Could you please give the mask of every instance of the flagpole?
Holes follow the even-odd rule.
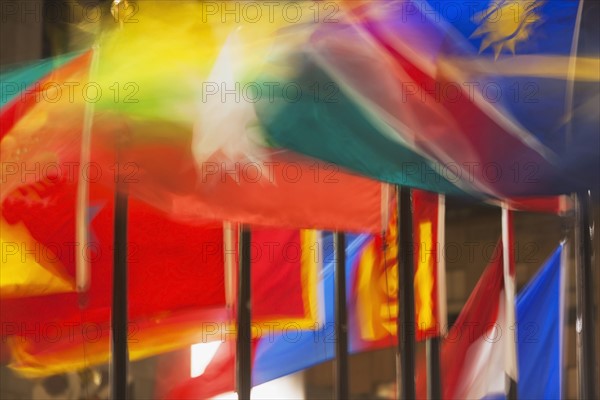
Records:
[[[123,180],[124,176],[118,175],[115,197],[114,242],[113,287],[111,326],[111,346],[112,350],[111,367],[111,399],[127,399],[128,353],[127,337],[128,329],[127,300],[127,283],[128,279],[127,268],[127,236],[128,214],[128,198],[127,187]]]
[[[397,391],[397,399],[415,399],[415,319],[414,286],[413,219],[412,211],[411,188],[397,185],[398,195],[398,269],[398,300],[400,304],[397,322],[398,347],[397,352],[397,386],[402,389]]]
[[[441,380],[440,357],[440,339],[436,336],[427,339],[426,344],[427,366],[427,399],[442,399],[441,390]]]
[[[123,148],[128,139],[125,133],[118,132],[116,136],[116,155],[117,179],[115,187],[114,233],[113,276],[113,290],[111,322],[111,342],[110,387],[111,399],[125,399],[129,398],[127,388],[129,356],[127,340],[128,332],[128,300],[127,296],[128,276],[127,254],[128,250],[127,242],[128,218],[128,187],[125,176],[121,175],[120,168],[123,160],[122,153]],[[111,6],[111,13],[120,23],[120,29],[123,30],[123,16],[120,12],[122,5],[119,0],[114,0]]]
[[[506,310],[506,323],[509,328],[516,326],[515,293],[516,272],[514,254],[514,238],[513,213],[504,202],[501,208],[502,241],[503,269],[503,273]],[[516,336],[512,337],[509,336],[509,340],[505,341],[506,358],[505,359],[505,376],[507,400],[517,400],[517,389],[518,369],[516,349]],[[513,329],[513,335],[516,335],[516,330]]]
[[[577,297],[576,312],[576,333],[579,387],[579,397],[583,399],[591,399],[596,398],[596,367],[594,342],[595,334],[593,307],[594,302],[593,291],[592,257],[593,257],[591,221],[592,215],[590,207],[591,201],[591,192],[577,193],[577,204],[576,237],[578,252],[576,272],[576,293]]]
[[[251,390],[251,281],[251,232],[249,227],[244,224],[240,225],[239,246],[239,265],[237,314],[236,359],[236,383],[239,400],[250,400]]]
[[[334,237],[336,260],[335,267],[335,331],[336,335],[335,392],[335,398],[340,399],[349,399],[348,370],[348,343],[347,320],[346,279],[345,234],[342,232],[335,232]]]
[[[437,233],[436,255],[437,305],[437,313],[436,317],[437,323],[437,335],[428,339],[427,344],[427,367],[428,399],[442,399],[443,388],[441,374],[441,348],[442,338],[447,330],[446,280],[445,261],[442,251],[445,247],[445,196],[438,193]]]

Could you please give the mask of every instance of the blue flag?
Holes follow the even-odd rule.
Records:
[[[466,0],[461,3],[461,18],[449,19],[451,23],[470,43],[479,54],[480,60],[488,59],[490,66],[498,65],[499,74],[511,71],[508,77],[495,76],[495,93],[487,95],[497,97],[519,122],[549,148],[560,154],[562,148],[565,144],[565,126],[572,110],[566,109],[569,83],[569,62],[577,44],[573,39],[579,28],[577,21],[580,0],[540,1],[474,1]],[[547,69],[549,65],[562,65],[561,73]],[[447,17],[451,16],[447,10]]]
[[[531,281],[517,297],[518,347],[518,365],[519,369],[518,390],[518,398],[527,399],[561,399],[562,385],[563,337],[564,311],[564,244],[561,244],[550,257]]]

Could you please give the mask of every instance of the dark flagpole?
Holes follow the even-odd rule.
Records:
[[[128,132],[120,132],[116,137],[116,153],[117,181],[115,187],[114,251],[113,268],[113,291],[111,325],[111,342],[112,356],[110,368],[110,389],[111,399],[120,400],[128,398],[127,382],[129,357],[127,340],[128,332],[127,292],[128,272],[127,259],[128,193],[128,189],[125,176],[120,173],[121,164],[123,160],[122,150],[129,140]],[[123,21],[119,12],[124,3],[113,1],[111,7],[111,14],[119,20],[121,30],[123,27]]]
[[[579,379],[579,398],[584,399],[596,399],[596,368],[594,338],[595,340],[593,285],[592,262],[593,253],[592,244],[592,230],[591,223],[592,217],[591,208],[591,196],[589,191],[577,194],[576,240],[578,251],[576,271],[576,289],[577,299],[576,312],[577,316],[576,323],[577,352]]]
[[[518,396],[517,395],[517,382],[508,376],[506,376],[507,386],[508,384],[507,397],[505,397],[509,400],[517,400]]]
[[[127,252],[128,199],[127,184],[123,181],[125,177],[118,174],[118,181],[116,185],[115,202],[114,237],[113,284],[112,310],[111,321],[111,346],[112,350],[111,367],[111,399],[127,399],[128,353],[127,336],[128,330],[127,299],[127,283],[128,279]],[[117,168],[121,165],[117,162]]]
[[[426,340],[427,367],[427,395],[428,399],[441,399],[441,387],[440,352],[440,337],[433,337]]]
[[[346,279],[345,234],[341,232],[335,232],[334,237],[336,261],[335,266],[335,324],[336,342],[335,385],[335,399],[349,399],[348,371],[348,343],[347,320],[346,283]]]
[[[397,322],[398,341],[397,358],[397,386],[402,389],[397,391],[398,399],[410,400],[415,398],[415,321],[414,286],[413,222],[411,194],[411,189],[404,186],[397,186],[398,196],[398,269],[398,294],[399,310]]]
[[[251,256],[250,252],[251,248],[251,233],[249,227],[242,225],[240,230],[239,243],[239,272],[238,276],[237,329],[236,345],[237,349],[236,366],[236,378],[238,397],[241,400],[250,400],[251,388]]]

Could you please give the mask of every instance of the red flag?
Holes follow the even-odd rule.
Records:
[[[311,230],[292,230],[255,227],[251,232],[252,323],[255,339],[268,339],[275,332],[280,332],[285,329],[296,331],[314,329],[320,320],[321,313],[318,304],[321,289],[318,282],[321,260],[319,233]],[[208,335],[207,340],[219,340],[221,345],[203,373],[188,383],[191,355],[189,349],[183,350],[163,356],[159,364],[159,370],[166,371],[173,369],[173,365],[177,365],[177,373],[170,373],[168,378],[158,381],[156,390],[161,398],[186,399],[206,398],[234,389],[235,363],[235,321],[232,317],[229,328],[218,335]],[[198,344],[206,344],[205,339]]]
[[[90,259],[92,266],[92,287],[82,300],[76,293],[3,300],[1,306],[2,313],[3,339],[10,337],[14,358],[13,367],[26,374],[39,375],[61,372],[108,360],[109,328],[111,301],[113,249],[113,192],[100,185],[92,185],[90,206],[91,220],[91,241],[85,245],[75,242],[75,184],[57,183],[41,195],[44,201],[34,202],[22,197],[12,197],[3,202],[2,215],[10,224],[21,223],[27,228],[31,236],[46,248],[50,248],[73,277],[75,268],[75,252],[82,251]],[[129,279],[128,285],[129,342],[131,359],[136,359],[198,341],[203,328],[201,322],[217,322],[226,320],[226,314],[222,309],[224,303],[222,233],[221,224],[206,224],[202,226],[192,226],[170,220],[162,212],[134,199],[130,199],[128,257]],[[49,255],[35,253],[30,256],[47,257]],[[77,307],[80,300],[85,302],[84,308]],[[7,261],[18,264],[21,260]]]

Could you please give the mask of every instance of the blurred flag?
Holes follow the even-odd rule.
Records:
[[[69,371],[108,361],[109,345],[113,254],[113,191],[100,184],[91,184],[89,219],[90,223],[90,242],[84,246],[75,240],[75,218],[76,184],[61,181],[37,190],[38,202],[24,195],[10,195],[3,204],[3,234],[17,231],[30,236],[35,243],[22,240],[15,244],[16,248],[5,254],[2,273],[13,280],[2,281],[4,285],[24,277],[24,268],[31,268],[36,260],[46,264],[52,262],[65,270],[68,287],[62,290],[71,293],[31,297],[40,294],[36,281],[12,288],[18,298],[3,300],[1,305],[3,345],[8,343],[12,357],[11,367],[28,376],[38,376]],[[222,223],[189,224],[171,220],[165,213],[131,197],[129,201],[128,285],[129,341],[130,358],[134,360],[170,351],[204,341],[218,340],[228,335],[236,335],[231,322],[231,310],[225,307],[225,259],[230,256],[237,260],[237,246],[226,247]],[[316,231],[276,229],[256,227],[252,241],[253,281],[253,305],[255,329],[264,332],[279,331],[289,324],[300,329],[310,329],[317,322],[320,311],[318,281],[320,262],[318,257],[320,240]],[[81,252],[92,264],[91,290],[83,295],[74,294],[73,281],[77,252]],[[36,280],[48,278],[38,273]]]
[[[253,227],[251,237],[252,289],[252,321],[260,332],[280,331],[289,325],[301,329],[310,329],[318,323],[323,312],[321,303],[322,288],[319,278],[323,261],[318,258],[321,241],[319,232],[314,230],[293,230]]]
[[[569,192],[575,187],[587,187],[598,171],[583,166],[598,162],[586,146],[598,143],[598,117],[588,115],[581,133],[564,134],[577,113],[569,107],[569,88],[574,80],[598,85],[598,56],[575,58],[571,54],[577,43],[579,2],[513,1],[460,1],[447,5],[442,2],[399,0],[382,5],[365,2],[347,2],[349,11],[339,13],[338,24],[321,24],[311,37],[310,49],[301,55],[305,61],[293,80],[285,76],[276,82],[293,83],[316,93],[313,98],[288,103],[282,93],[273,101],[257,102],[257,111],[269,138],[278,144],[302,153],[335,163],[384,181],[445,193],[461,191],[494,196],[541,195]],[[543,118],[548,109],[556,110],[551,118]],[[595,94],[580,96],[593,102]],[[266,83],[276,79],[268,75]]]
[[[84,112],[75,106],[81,98],[81,90],[77,91],[74,88],[88,81],[92,51],[76,55],[67,55],[33,64],[2,75],[2,106],[0,110],[0,152],[3,162],[0,171],[1,186],[0,193],[0,202],[16,189],[34,183],[44,184],[60,175],[60,168],[76,165],[79,160],[79,145],[73,143],[75,137],[81,134]],[[57,110],[63,110],[66,103],[72,106],[71,112],[58,119]]]
[[[0,140],[4,137],[14,125],[37,105],[43,102],[52,103],[60,101],[63,96],[62,89],[79,83],[83,78],[86,82],[92,56],[92,50],[81,53],[71,53],[59,56],[55,58],[37,61],[24,68],[17,68],[2,74],[2,84],[0,85],[2,96],[0,100]],[[71,94],[71,101],[73,101],[74,94]]]
[[[166,10],[157,3],[141,11],[148,24],[131,24],[126,41],[113,32],[106,36],[99,58],[98,82],[89,82],[91,52],[35,63],[1,76],[6,102],[1,109],[2,199],[16,188],[46,175],[46,166],[64,174],[70,163],[80,164],[81,135],[86,105],[95,103],[91,161],[102,168],[101,182],[110,185],[115,165],[114,152],[117,139],[125,142],[119,165],[138,181],[129,187],[131,195],[181,220],[228,220],[252,224],[294,228],[316,228],[355,231],[380,232],[387,223],[382,217],[387,214],[386,187],[380,183],[346,172],[339,167],[282,149],[269,148],[270,143],[260,138],[258,121],[252,119],[252,104],[243,102],[232,106],[221,99],[247,99],[252,90],[225,95],[231,84],[248,81],[273,42],[269,34],[277,31],[275,38],[301,37],[288,31],[279,32],[277,27],[292,24],[281,19],[277,24],[248,24],[239,33],[239,46],[235,46],[244,61],[235,71],[243,73],[235,82],[228,76],[209,75],[215,63],[220,66],[228,60],[229,41],[224,47],[223,57],[217,59],[228,32],[237,29],[235,24],[223,24],[215,15],[208,23],[187,17],[202,14],[199,4],[187,3],[180,8]],[[164,12],[185,17],[186,22],[165,30]],[[246,129],[257,134],[250,137],[242,136]],[[250,143],[239,152],[230,148]],[[162,34],[149,40],[150,35],[162,30]],[[192,44],[200,41],[207,45],[200,48]],[[212,83],[218,92],[209,94]],[[132,48],[137,48],[135,57],[130,57]],[[167,63],[158,62],[166,57],[172,61]],[[27,173],[37,168],[38,174]]]
[[[346,269],[349,284],[347,288],[349,339],[349,352],[354,353],[396,345],[398,303],[397,292],[397,257],[398,251],[397,218],[394,212],[384,235],[348,235],[346,251],[347,260]],[[325,317],[308,330],[295,323],[286,324],[282,332],[269,335],[263,329],[262,336],[255,340],[253,371],[253,385],[257,385],[334,358],[334,306],[333,302],[334,280],[334,256],[332,235],[327,233],[323,240],[322,254],[324,266],[321,278],[324,289]],[[415,228],[423,226],[420,234],[414,238],[419,242],[415,254],[415,263],[423,256],[423,260],[420,264],[420,278],[415,280],[415,289],[420,294],[422,301],[415,305],[417,314],[421,316],[423,328],[418,331],[420,339],[440,334],[440,328],[445,327],[445,295],[437,283],[440,276],[443,276],[443,266],[438,258],[443,233],[444,197],[437,194],[415,191],[413,196]],[[234,389],[235,353],[235,341],[224,341],[203,375],[181,383],[169,393],[168,398],[200,398],[214,396],[228,383],[230,391]]]
[[[397,212],[393,212],[387,230],[383,236],[375,236],[365,247],[359,259],[359,264],[351,275],[355,293],[349,297],[350,308],[357,312],[349,314],[350,325],[358,333],[349,337],[357,350],[368,349],[393,345],[397,331],[398,299],[397,281],[398,233]],[[415,276],[414,280],[416,328],[417,340],[423,340],[429,337],[443,334],[447,326],[445,284],[445,265],[441,252],[443,248],[445,227],[445,196],[429,192],[413,189],[412,193],[413,209],[413,227]]]
[[[455,323],[450,329],[442,345],[441,354],[442,387],[444,399],[480,399],[505,395],[505,364],[508,357],[506,353],[506,342],[511,340],[508,334],[509,326],[506,322],[506,304],[503,271],[503,260],[501,243],[499,242],[490,262],[469,298]],[[417,376],[417,398],[426,398],[425,360],[420,358]]]
[[[562,242],[527,285],[522,289],[517,298],[518,350],[519,379],[518,386],[518,398],[527,399],[541,398],[548,399],[560,399],[564,396],[563,385],[564,338],[566,281],[568,253],[567,245]]]
[[[451,18],[447,10],[437,9],[437,14],[454,29],[454,34],[476,51],[473,57],[459,59],[449,44],[442,48],[444,62],[453,63],[455,68],[462,70],[465,76],[480,78],[485,75],[495,77],[495,84],[503,94],[498,100],[520,124],[558,154],[564,153],[566,124],[572,115],[572,89],[573,80],[598,82],[598,54],[592,54],[596,58],[589,59],[590,54],[578,54],[578,41],[583,0],[542,1],[480,1],[459,0],[453,4],[461,13],[461,18]],[[422,10],[425,4],[420,4]]]
[[[432,336],[438,336],[444,333],[447,327],[445,260],[442,252],[445,245],[445,196],[425,191],[412,190],[413,206],[413,236],[415,244],[415,275],[414,279],[415,291],[415,311],[417,339],[422,340]]]
[[[15,255],[7,256],[7,263],[17,269],[37,257],[43,260],[54,260],[64,266],[71,279],[74,275],[76,252],[82,252],[92,265],[92,286],[86,294],[81,296],[73,292],[46,296],[26,297],[3,300],[1,306],[3,343],[9,343],[13,357],[11,367],[24,374],[35,376],[64,372],[107,361],[109,356],[109,344],[113,251],[113,192],[100,185],[91,185],[90,202],[90,242],[84,245],[75,241],[75,184],[57,183],[42,194],[43,201],[32,202],[25,198],[7,198],[2,207],[3,217],[13,226],[22,226],[40,245],[25,255],[25,260]],[[173,349],[198,340],[207,322],[225,321],[224,303],[222,233],[221,224],[189,225],[169,220],[162,212],[131,198],[129,210],[129,241],[128,245],[129,287],[129,342],[131,359],[137,359]],[[29,288],[25,286],[21,289],[26,293]]]
[[[309,331],[291,322],[283,325],[283,331],[270,333],[263,331],[261,337],[256,338],[254,343],[252,375],[253,387],[260,384],[309,367],[334,357],[334,307],[333,302],[334,280],[334,253],[333,238],[331,234],[324,234],[320,256],[323,260],[322,282],[324,290],[323,294],[325,310],[324,317]],[[180,379],[180,384],[170,390],[164,398],[173,399],[188,399],[207,398],[225,392],[234,390],[235,362],[235,341],[229,340],[222,343],[203,374],[191,379]],[[367,243],[373,238],[369,235],[348,235],[346,251],[346,273],[350,276],[358,264],[358,258]],[[358,333],[351,327],[349,331],[350,338]],[[352,290],[348,284],[348,296],[351,296]],[[349,351],[356,351],[351,343]]]

